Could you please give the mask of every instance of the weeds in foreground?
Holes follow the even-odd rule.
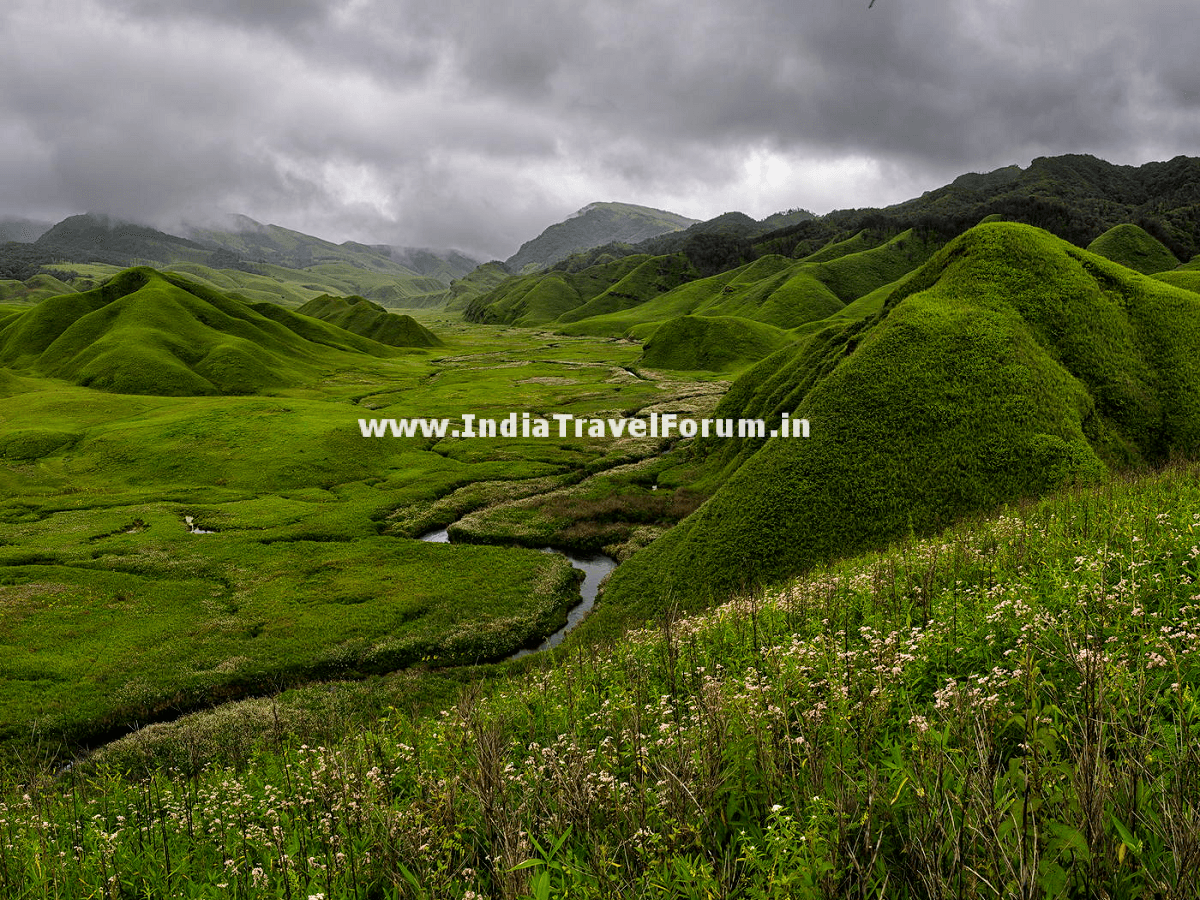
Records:
[[[1194,467],[1049,499],[945,535],[830,567],[769,593],[743,597],[699,616],[665,619],[606,648],[567,647],[532,672],[464,691],[458,703],[431,718],[394,715],[333,745],[266,748],[240,769],[214,763],[193,777],[164,770],[138,779],[112,770],[10,786],[0,802],[0,895],[13,898],[386,897],[1189,897],[1200,872],[1200,586],[1200,480]]]

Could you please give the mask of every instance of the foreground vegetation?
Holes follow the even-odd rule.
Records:
[[[267,727],[252,762],[235,767],[219,745],[190,743],[187,722],[157,742],[152,731],[125,739],[99,761],[55,779],[11,785],[0,808],[0,885],[7,897],[441,897],[445,896],[748,897],[1186,897],[1200,868],[1200,714],[1196,641],[1200,468],[1180,465],[1155,475],[1057,495],[923,541],[905,541],[698,615],[664,619],[607,647],[572,643],[522,673],[475,683],[439,713],[408,715],[400,698],[389,716],[322,747]],[[189,746],[193,768],[158,768],[156,763]]]

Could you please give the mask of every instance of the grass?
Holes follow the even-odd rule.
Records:
[[[297,310],[298,314],[314,317],[359,335],[389,346],[404,347],[427,347],[438,346],[442,343],[434,334],[411,317],[387,312],[384,308],[361,297],[340,298],[323,295],[308,302]]]
[[[888,283],[915,245],[845,246],[812,263],[767,256],[714,282],[667,290],[622,315],[708,288],[711,302],[784,309],[787,290],[832,297],[825,320],[770,337],[792,341],[727,386],[707,371],[654,372],[633,342],[471,326],[423,312],[447,345],[435,351],[362,353],[364,339],[280,307],[249,305],[143,269],[98,290],[7,313],[0,339],[19,367],[0,371],[0,893],[14,898],[160,896],[1006,897],[1185,896],[1197,870],[1195,645],[1198,469],[1182,464],[1135,479],[1110,477],[1194,454],[1200,439],[1200,307],[1194,296],[1023,226],[989,223]],[[161,350],[175,327],[193,344],[214,325],[303,342],[312,367],[264,395],[182,397],[102,392],[45,375],[41,360],[73,326],[148,288],[153,295],[116,309],[128,344]],[[357,418],[507,413],[805,415],[813,438],[672,446],[662,441],[362,439]],[[563,559],[519,548],[548,543],[607,551],[624,560],[589,618],[555,653],[489,664],[557,626],[574,576]],[[730,318],[708,338],[719,352],[743,329],[771,327]],[[465,544],[434,547],[411,537],[446,524]],[[653,294],[658,271],[640,260],[622,275]],[[602,293],[620,267],[563,282]],[[56,775],[78,750],[132,732]],[[676,338],[668,363],[706,338]]]
[[[1200,271],[1181,269],[1157,273],[1153,277],[1158,280],[1170,285],[1192,291],[1200,294]]]
[[[53,296],[74,292],[75,288],[55,277],[40,273],[24,281],[8,280],[0,280],[0,303],[11,304],[26,304],[35,303]]]
[[[1087,246],[1088,250],[1143,274],[1152,275],[1176,268],[1180,263],[1166,246],[1138,226],[1128,223],[1113,227],[1098,237]]]
[[[0,885],[10,897],[168,896],[627,897],[1189,897],[1198,869],[1196,685],[1200,679],[1194,636],[1200,471],[1186,466],[1024,503],[924,541],[906,540],[686,617],[668,615],[609,644],[589,648],[574,637],[556,654],[501,670],[415,674],[379,686],[395,699],[367,726],[355,717],[352,697],[340,686],[234,706],[129,736],[59,781],[12,782],[0,804]],[[316,744],[306,739],[325,730],[341,736]]]
[[[246,324],[266,323],[285,340],[304,341],[320,364],[268,396],[171,396],[100,391],[37,374],[37,368],[0,369],[0,641],[4,676],[0,681],[0,760],[43,755],[60,760],[133,726],[230,698],[265,693],[342,673],[363,678],[409,665],[466,664],[503,655],[557,628],[575,578],[558,558],[503,546],[434,547],[411,540],[426,530],[522,497],[566,487],[664,452],[663,446],[570,438],[549,440],[363,439],[359,417],[505,415],[512,411],[621,415],[704,392],[715,403],[715,387],[683,377],[667,379],[631,374],[640,349],[636,344],[545,336],[438,321],[446,347],[373,356],[352,350],[362,338],[278,306],[258,307],[196,295],[147,273],[146,282],[177,329],[191,312],[219,325],[236,312]],[[54,318],[48,315],[23,344],[36,360],[55,342]],[[527,517],[531,528],[558,521],[548,504]],[[88,294],[74,294],[68,312],[87,314]],[[586,509],[572,523],[587,528]],[[208,533],[190,534],[186,519]],[[89,301],[105,309],[103,291]]]
[[[789,344],[790,340],[786,333],[770,325],[736,317],[715,317],[683,316],[664,323],[656,328],[645,343],[640,363],[655,369],[722,371],[740,370]]]
[[[48,299],[8,323],[0,335],[0,361],[12,367],[116,392],[178,395],[241,394],[275,390],[315,378],[324,367],[354,367],[358,361],[349,354],[383,356],[394,352],[391,348],[309,320],[297,328],[284,310],[268,306],[261,310],[177,276],[165,275],[148,268],[134,268],[113,277],[102,287]]]
[[[658,614],[672,604],[691,609],[759,580],[778,579],[837,553],[879,545],[904,533],[928,534],[961,516],[1119,468],[1149,464],[1200,450],[1200,304],[1192,293],[1163,285],[1027,226],[992,224],[977,227],[951,243],[889,296],[881,318],[826,329],[767,359],[739,378],[719,408],[717,416],[757,416],[775,422],[783,411],[811,421],[811,439],[701,445],[717,489],[703,508],[613,573],[605,606],[585,628]]]

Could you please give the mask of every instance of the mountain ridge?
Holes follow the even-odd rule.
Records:
[[[608,202],[595,202],[587,205],[560,222],[550,225],[536,237],[523,243],[518,251],[506,260],[505,264],[514,272],[550,266],[576,252],[611,243],[635,243],[668,232],[680,230],[694,224],[697,220],[667,211],[633,204]]]

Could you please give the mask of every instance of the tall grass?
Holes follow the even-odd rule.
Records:
[[[1198,699],[1200,608],[1200,467],[1190,465],[1010,509],[1004,515],[825,568],[773,590],[740,597],[700,615],[663,618],[604,647],[573,643],[513,677],[471,687],[437,716],[392,715],[329,746],[295,746],[277,733],[242,767],[225,766],[218,753],[194,776],[144,766],[136,736],[108,755],[109,764],[7,786],[0,804],[0,895],[17,899],[48,897],[764,897],[1191,897],[1200,871],[1200,706]]]

